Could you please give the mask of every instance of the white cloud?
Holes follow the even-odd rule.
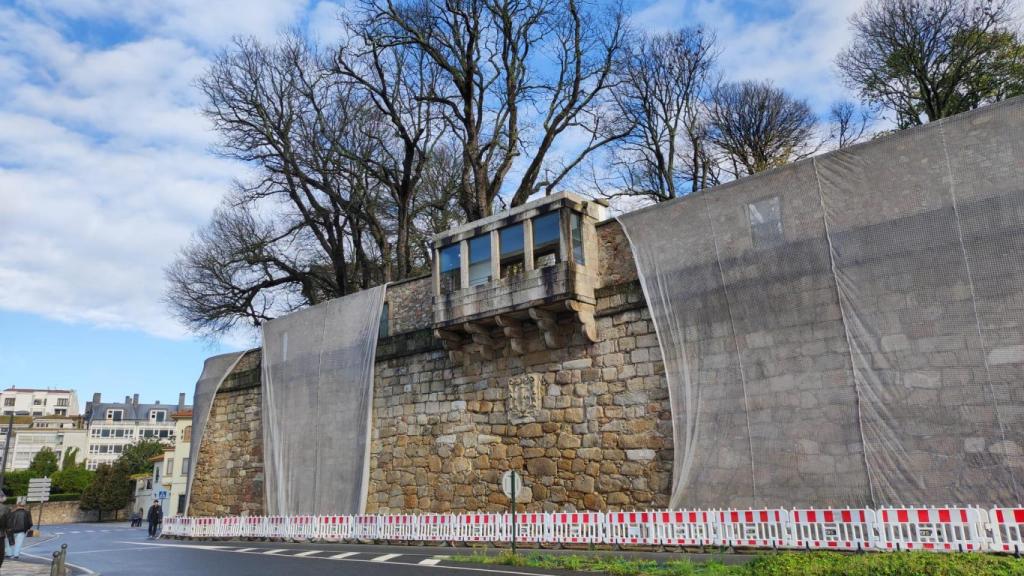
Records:
[[[866,0],[782,0],[753,9],[750,5],[726,0],[657,0],[635,14],[633,21],[638,28],[655,31],[666,31],[683,25],[700,23],[717,32],[718,44],[721,50],[720,65],[728,80],[769,79],[809,102],[819,112],[826,111],[831,102],[840,98],[853,96],[842,85],[833,68],[835,55],[851,40],[848,19]]]
[[[0,7],[0,308],[37,314],[66,321],[136,329],[167,337],[182,337],[185,332],[169,316],[161,301],[164,289],[163,270],[197,227],[205,222],[233,178],[245,175],[244,166],[214,157],[209,151],[216,138],[198,110],[202,100],[192,82],[208,66],[210,55],[238,34],[270,39],[289,26],[303,25],[324,43],[339,39],[338,14],[346,9],[346,0],[166,0],[17,0],[13,6]],[[638,27],[663,29],[700,21],[718,30],[723,67],[732,78],[770,78],[810,101],[818,109],[845,92],[830,69],[833,56],[847,40],[846,18],[861,2],[852,0],[791,0],[772,6],[773,17],[753,18],[726,0],[657,0],[634,16]],[[555,155],[577,142],[567,137]]]
[[[164,337],[184,337],[184,330],[170,318],[161,300],[164,289],[163,270],[196,228],[206,220],[233,178],[245,175],[245,167],[209,154],[215,138],[198,110],[201,100],[193,81],[208,65],[211,50],[234,34],[271,35],[293,23],[304,3],[196,2],[153,3],[75,2],[26,2],[20,10],[0,9],[0,308],[33,313],[66,321],[140,330]],[[108,42],[78,42],[72,24],[99,20],[108,26],[114,17],[137,32]]]

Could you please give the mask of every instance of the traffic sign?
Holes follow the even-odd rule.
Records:
[[[34,478],[29,480],[28,490],[26,500],[30,502],[46,502],[49,500],[51,489],[51,480],[48,478]]]
[[[508,470],[502,477],[502,487],[503,491],[508,498],[513,498],[513,482],[514,484],[514,494],[521,494],[523,489],[523,480],[522,475],[511,470]]]
[[[157,499],[164,500],[166,500],[169,496],[169,492],[165,490],[159,490],[157,494]]]

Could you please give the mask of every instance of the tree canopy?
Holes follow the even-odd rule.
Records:
[[[976,108],[982,105],[1024,93],[1024,47],[1015,23],[1013,0],[870,0],[850,20],[854,35],[852,43],[837,57],[836,64],[842,77],[849,87],[857,91],[864,100],[894,113],[899,128],[922,124]]]
[[[52,476],[57,471],[59,467],[57,454],[53,450],[48,447],[43,447],[36,453],[31,462],[28,469],[33,476],[39,478]]]

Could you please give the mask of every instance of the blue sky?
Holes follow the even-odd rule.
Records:
[[[169,316],[161,300],[164,288],[162,271],[195,228],[205,222],[233,179],[246,177],[246,167],[211,155],[215,137],[197,110],[201,101],[192,81],[207,67],[211,55],[234,35],[252,35],[269,40],[286,27],[300,26],[325,41],[337,36],[335,20],[343,2],[287,0],[0,0],[0,387],[73,387],[84,401],[96,391],[111,399],[138,392],[146,400],[176,401],[178,391],[191,393],[206,356],[255,343],[248,335],[220,344],[194,340]],[[848,40],[847,18],[863,0],[637,0],[630,5],[636,27],[658,31],[701,22],[716,30],[722,50],[720,65],[728,78],[768,78],[810,102],[821,113],[837,98],[850,96],[833,75],[831,59]]]

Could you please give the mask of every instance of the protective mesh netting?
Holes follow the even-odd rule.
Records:
[[[674,484],[671,502],[674,507],[950,504],[1017,504],[1024,468],[1024,184],[1024,100],[1018,99],[715,188],[710,191],[619,217],[630,241],[665,359],[675,436]]]
[[[189,467],[186,471],[186,515],[190,500],[192,483],[202,441],[214,398],[223,381],[231,372],[245,352],[234,352],[211,357],[205,361],[203,370],[196,384],[193,399],[192,431],[189,450]]]
[[[269,515],[328,514],[356,514],[364,512],[368,476],[374,357],[385,288],[381,286],[342,297],[268,322],[263,328],[262,386],[266,508]]]

